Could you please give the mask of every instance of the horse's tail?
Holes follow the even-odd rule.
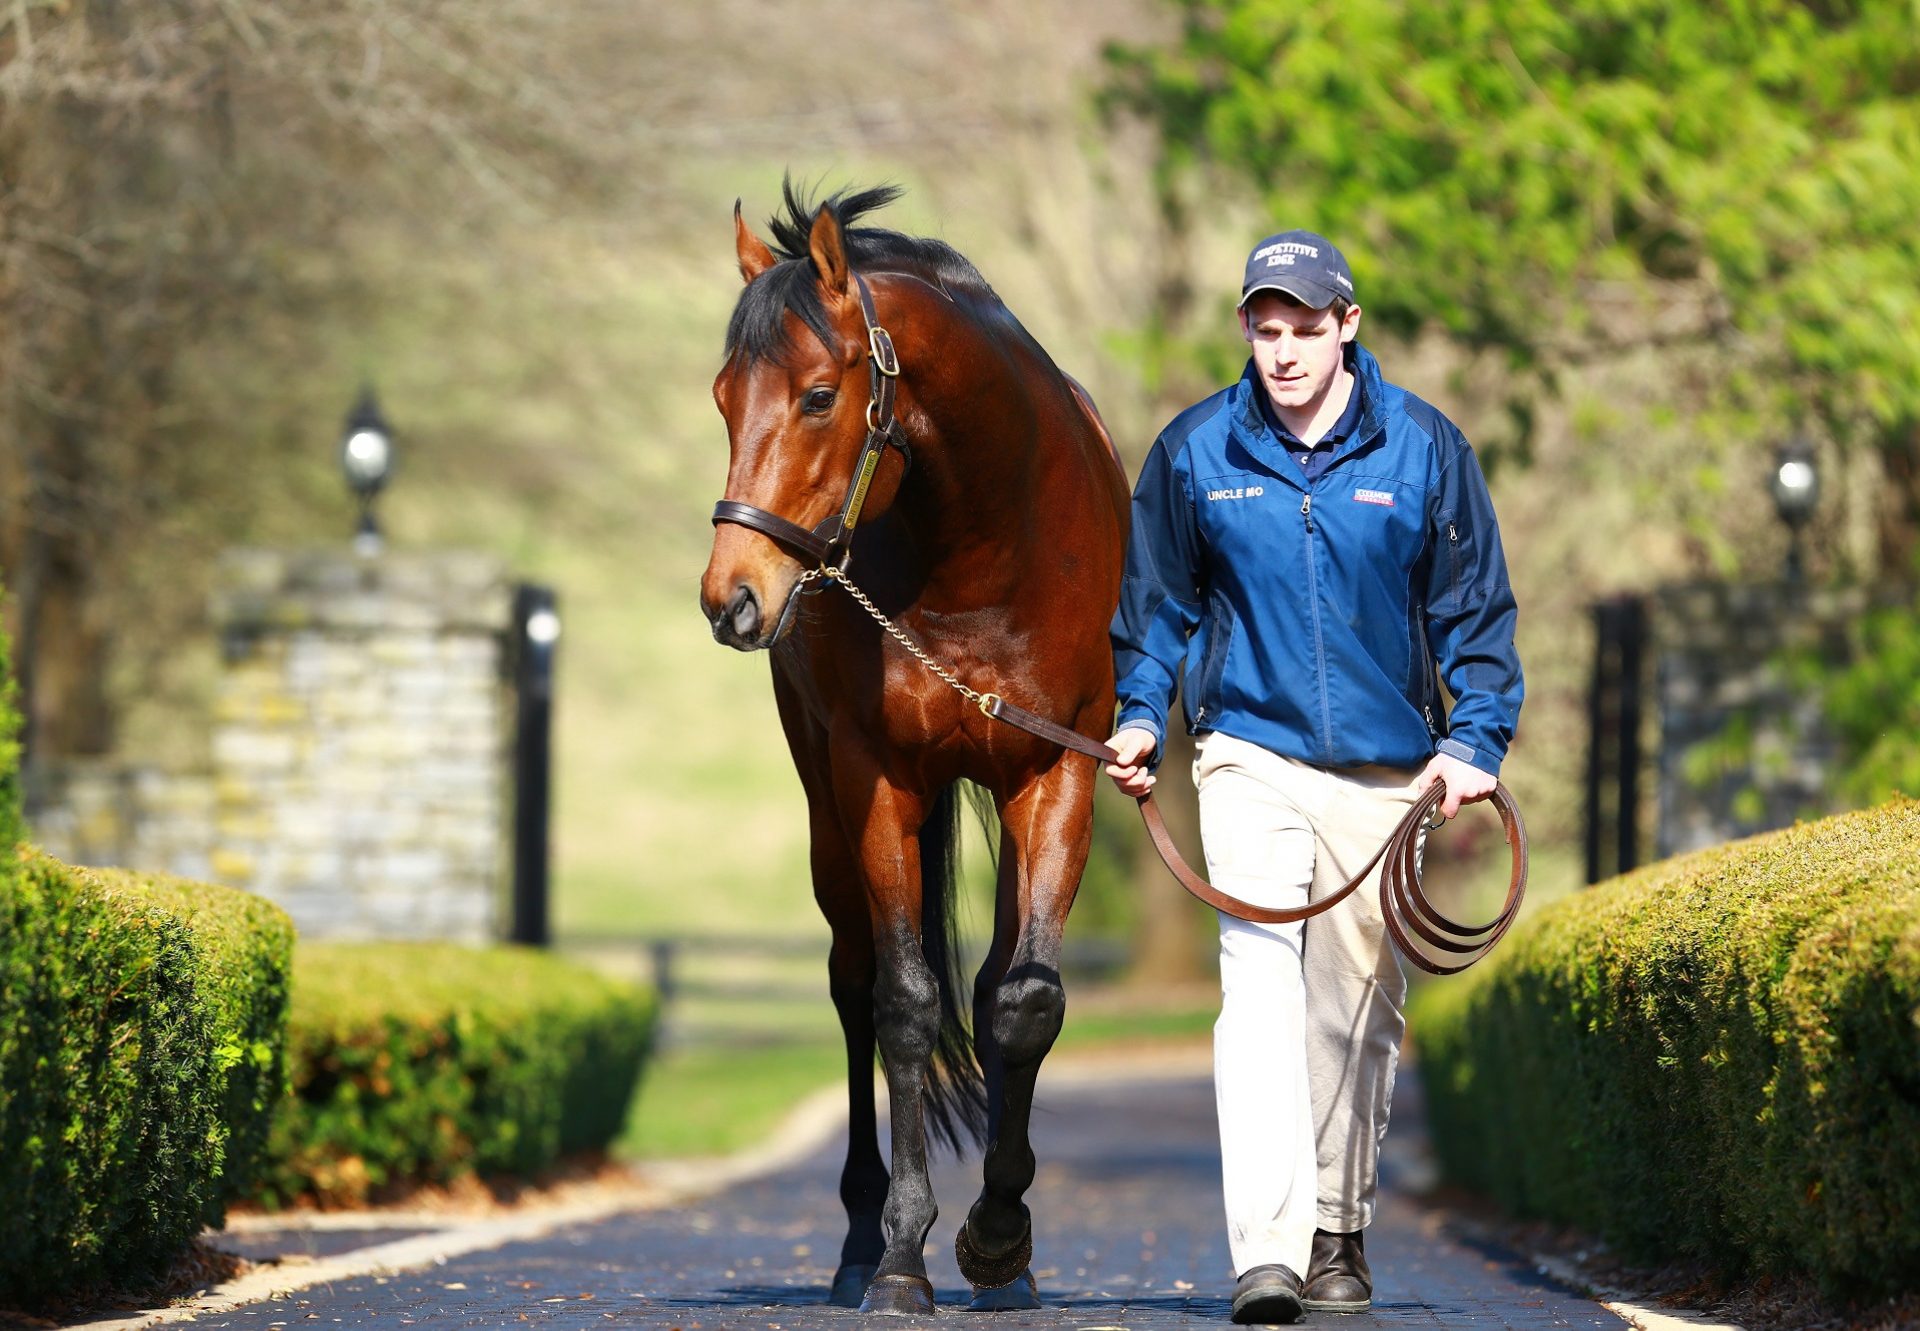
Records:
[[[959,949],[956,904],[960,838],[961,790],[957,783],[942,790],[920,832],[920,853],[922,888],[922,945],[924,956],[937,981],[941,1019],[939,1033],[927,1078],[926,1121],[931,1135],[960,1154],[968,1144],[985,1145],[988,1121],[986,1088],[969,1033],[965,996],[970,990]]]

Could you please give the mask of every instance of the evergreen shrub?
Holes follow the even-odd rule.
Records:
[[[273,1206],[306,1196],[325,1204],[355,1204],[399,1185],[448,1182],[470,1174],[530,1174],[568,1154],[605,1148],[622,1129],[651,1042],[658,1008],[650,989],[612,980],[538,950],[510,947],[475,949],[449,944],[315,943],[298,949],[288,1047],[292,1092],[273,1122],[270,1164],[260,1174],[259,1200]]]
[[[1732,1273],[1806,1273],[1850,1294],[1902,1291],[1920,1281],[1920,801],[1903,800],[1669,860],[1558,902],[1509,935],[1492,957],[1464,977],[1426,986],[1412,1016],[1435,1145],[1445,1175],[1522,1213],[1585,1226],[1636,1259],[1703,1258]]]
[[[0,1260],[0,1306],[23,1305],[104,1282],[133,1284],[160,1273],[202,1226],[222,1223],[225,1202],[245,1189],[285,1079],[281,1055],[294,931],[284,911],[248,893],[159,876],[73,868],[29,849],[9,850],[0,889]]]

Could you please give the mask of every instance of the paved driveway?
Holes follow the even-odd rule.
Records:
[[[422,1274],[358,1278],[194,1322],[201,1328],[402,1327],[634,1326],[783,1331],[874,1325],[973,1328],[1189,1328],[1226,1326],[1232,1275],[1225,1243],[1211,1089],[1204,1075],[1103,1085],[1043,1084],[1035,1135],[1040,1168],[1030,1201],[1036,1222],[1036,1268],[1045,1308],[1030,1313],[970,1314],[950,1249],[955,1228],[977,1190],[977,1162],[942,1162],[935,1173],[941,1216],[930,1239],[929,1264],[941,1310],[934,1318],[873,1319],[823,1304],[841,1233],[836,1147],[791,1168],[676,1210],[623,1215],[449,1261]],[[1377,1283],[1374,1311],[1366,1315],[1309,1314],[1307,1323],[1354,1331],[1383,1326],[1518,1328],[1628,1326],[1613,1313],[1540,1277],[1519,1257],[1462,1241],[1419,1204],[1409,1185],[1418,1182],[1418,1105],[1411,1093],[1403,1099],[1389,1144],[1379,1216],[1367,1239]]]

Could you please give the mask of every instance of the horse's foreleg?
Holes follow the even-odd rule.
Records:
[[[1082,759],[1065,758],[1000,807],[1009,857],[1003,858],[996,935],[990,1028],[1000,1084],[983,1171],[983,1189],[956,1238],[956,1255],[962,1272],[976,1288],[976,1308],[1038,1307],[1029,1270],[1032,1255],[1031,1222],[1023,1198],[1034,1177],[1035,1163],[1029,1136],[1032,1104],[1039,1066],[1060,1032],[1066,1004],[1058,966],[1065,922],[1090,846],[1094,767]]]
[[[829,960],[830,990],[843,1033],[846,1051],[849,1119],[847,1151],[838,1190],[848,1218],[848,1227],[830,1292],[831,1304],[858,1308],[881,1259],[885,1245],[882,1218],[890,1179],[879,1149],[874,1094],[874,954],[872,933],[861,877],[836,824],[832,828],[815,828],[813,853],[816,897],[834,935]],[[838,853],[823,854],[823,845]]]
[[[864,781],[858,761],[836,754],[836,783],[849,826],[859,828],[858,858],[865,882],[873,960],[872,1023],[889,1089],[892,1173],[882,1214],[885,1246],[860,1308],[874,1313],[925,1313],[933,1311],[932,1287],[927,1278],[923,1248],[937,1212],[929,1175],[924,1120],[928,1070],[939,1035],[941,1009],[938,984],[921,947],[921,885],[918,834],[926,810],[920,800],[894,787],[877,773]]]
[[[834,791],[827,730],[810,717],[790,674],[777,664],[772,673],[776,702],[809,807],[811,873],[816,901],[830,927],[829,985],[845,1041],[849,1114],[847,1148],[839,1189],[849,1224],[829,1294],[831,1304],[858,1307],[884,1251],[882,1215],[890,1178],[878,1147],[874,1092],[874,961],[873,936],[862,869],[845,830]]]

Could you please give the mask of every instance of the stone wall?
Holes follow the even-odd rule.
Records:
[[[225,660],[211,731],[212,771],[172,773],[90,764],[32,774],[29,815],[36,838],[64,859],[159,869],[252,889],[283,905],[305,936],[489,939],[501,933],[508,866],[507,767],[513,718],[505,657],[511,624],[512,585],[495,560],[470,554],[385,554],[367,560],[347,553],[237,551],[222,561],[214,608]]]

